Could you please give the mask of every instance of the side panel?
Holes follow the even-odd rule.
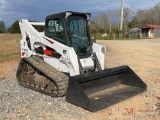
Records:
[[[30,57],[32,55],[32,51],[28,48],[27,43],[26,41],[22,40],[20,42],[21,54],[21,58],[26,57]]]
[[[63,72],[69,73],[68,67],[67,67],[66,63],[62,60],[56,58],[50,57],[44,57],[44,61],[47,62],[47,63],[55,68],[60,71]],[[53,61],[54,61],[54,62],[53,63]]]
[[[61,60],[62,58],[68,67],[68,71],[69,69],[70,76],[79,75],[79,66],[77,56],[73,48],[71,47],[66,46],[56,41],[55,41],[52,39],[45,36],[41,36],[44,38],[43,43],[44,44],[49,47],[53,48],[54,49],[60,54],[62,55]],[[53,43],[50,42],[52,41]],[[53,63],[54,65],[54,62]]]
[[[101,66],[102,70],[104,69],[104,63],[106,50],[105,46],[94,43],[93,44],[92,46],[93,52],[97,53],[96,54],[98,59]]]
[[[79,75],[80,74],[79,69],[79,65],[77,56],[73,48],[70,48],[68,52],[69,58],[68,62],[67,60],[68,64],[70,73],[70,77],[71,76]],[[74,72],[73,69],[72,68],[74,68]]]

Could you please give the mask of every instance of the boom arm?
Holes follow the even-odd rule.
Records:
[[[38,43],[44,46],[44,51],[46,46],[47,46],[53,49],[61,55],[61,58],[58,63],[60,64],[52,65],[53,66],[57,68],[63,68],[62,65],[67,67],[69,69],[63,72],[69,72],[71,76],[80,74],[79,73],[79,66],[76,53],[75,52],[73,48],[69,47],[58,42],[52,39],[45,36],[44,33],[41,33],[36,30],[32,25],[43,25],[44,27],[44,23],[32,22],[28,22],[28,20],[21,20],[19,23],[22,35],[21,46],[21,57],[30,57],[32,55],[37,55],[37,53],[35,53],[35,46],[39,44]],[[27,45],[27,39],[29,37],[31,46],[31,50]],[[47,58],[47,56],[44,57]]]

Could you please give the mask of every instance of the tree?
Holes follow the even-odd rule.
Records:
[[[124,16],[123,14],[124,22],[124,28],[127,32],[127,30],[129,23],[129,22],[132,18],[134,13],[133,12],[130,8],[124,8]]]
[[[90,24],[90,30],[91,34],[96,34],[97,32],[97,28],[95,22],[92,20]]]
[[[113,20],[115,20],[115,25],[114,25],[116,30],[119,30],[119,26],[120,28],[119,24],[120,20],[119,21],[120,17],[120,11],[119,10],[115,10],[111,13],[113,14]]]
[[[155,13],[154,16],[156,20],[156,23],[159,24],[160,24],[160,1],[153,9]]]
[[[11,33],[20,33],[19,21],[17,20],[8,28],[8,32]],[[33,26],[34,28],[40,32],[44,31],[44,26]],[[36,21],[30,21],[29,19],[29,22],[38,22]]]
[[[132,18],[130,23],[129,24],[130,27],[140,27],[145,24],[151,24],[160,25],[160,1],[159,3],[155,5],[155,7],[149,9],[143,10],[138,10],[134,15]]]
[[[19,22],[17,19],[8,29],[8,32],[11,33],[20,33]]]
[[[5,25],[4,21],[0,21],[0,33],[5,33],[6,32]]]
[[[45,28],[43,27],[45,26],[33,26],[37,31],[42,32],[43,32]],[[39,22],[34,20],[33,20],[29,20],[29,22]]]
[[[94,20],[95,23],[97,27],[98,31],[99,34],[99,32],[102,33],[100,32],[104,31],[102,32],[107,31],[109,30],[109,22],[110,24],[109,16],[106,16],[108,15],[104,13],[100,13]],[[103,30],[102,30],[102,29],[103,29]]]
[[[105,23],[107,25],[108,24],[109,28],[109,31],[111,34],[112,30],[112,20],[113,16],[111,11],[108,11],[106,14],[106,15],[108,18],[108,22],[109,23]]]

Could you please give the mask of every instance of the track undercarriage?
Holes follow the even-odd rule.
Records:
[[[49,95],[55,97],[62,96],[66,94],[66,90],[68,85],[68,81],[69,77],[66,75],[60,72],[43,61],[43,59],[37,56],[33,56],[29,58],[25,58],[21,59],[17,72],[17,80],[19,84],[27,88],[29,88],[38,92]]]

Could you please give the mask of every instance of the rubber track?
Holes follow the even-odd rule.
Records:
[[[68,81],[69,77],[56,69],[51,66],[45,62],[44,61],[44,60],[37,56],[31,56],[33,57],[26,58],[22,58],[19,65],[17,72],[17,80],[19,84],[27,88],[29,88],[38,92],[48,95],[55,97],[63,96],[67,93],[66,92],[68,85]],[[58,93],[56,94],[51,93],[53,92],[49,92],[45,90],[38,88],[34,86],[29,85],[24,82],[22,81],[24,80],[20,80],[20,76],[21,72],[24,67],[24,62],[30,65],[38,72],[49,79],[50,81],[55,83],[58,89]]]

